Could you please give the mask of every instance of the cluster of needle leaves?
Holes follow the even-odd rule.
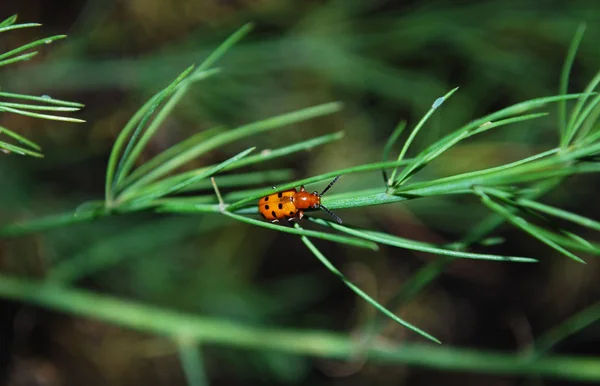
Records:
[[[574,251],[600,255],[599,246],[557,225],[553,219],[565,220],[592,230],[600,230],[600,222],[537,201],[543,194],[569,176],[600,171],[597,157],[600,150],[600,97],[595,91],[600,81],[600,72],[582,93],[566,94],[568,77],[584,28],[578,30],[566,60],[559,95],[534,99],[516,104],[467,123],[407,159],[411,144],[433,114],[456,92],[456,88],[434,101],[430,110],[408,134],[396,160],[388,161],[393,148],[407,126],[402,121],[392,133],[384,149],[382,161],[350,167],[295,181],[282,183],[290,178],[289,170],[222,174],[250,165],[254,165],[334,142],[342,138],[343,132],[332,133],[256,154],[253,146],[219,163],[181,172],[181,167],[206,153],[244,138],[337,112],[342,108],[341,103],[327,103],[280,115],[234,128],[214,128],[199,133],[173,146],[137,167],[140,156],[155,133],[193,84],[221,73],[214,63],[249,31],[250,25],[246,25],[229,37],[200,66],[187,68],[173,82],[150,98],[125,126],[114,144],[107,168],[104,200],[86,203],[73,212],[23,224],[9,225],[0,231],[0,236],[11,236],[105,216],[145,210],[167,213],[221,214],[245,223],[300,236],[310,251],[334,274],[356,293],[391,319],[431,340],[440,343],[435,337],[398,317],[351,282],[318,250],[311,240],[316,238],[377,251],[379,244],[440,255],[450,259],[466,258],[510,262],[536,262],[536,258],[469,252],[468,245],[484,237],[498,225],[506,221],[577,262],[584,262]],[[336,176],[370,171],[382,171],[385,183],[379,187],[323,197],[323,204],[332,209],[353,208],[395,203],[427,196],[474,195],[494,214],[494,220],[470,240],[443,246],[421,242],[374,230],[363,229],[315,218],[309,219],[325,229],[321,231],[303,229],[299,222],[290,227],[273,224],[254,218],[257,212],[256,201],[263,196],[274,192],[271,186],[276,182],[281,190],[328,180]],[[524,124],[547,115],[543,109],[553,104],[558,106],[560,142],[556,147],[511,163],[437,179],[414,181],[413,177],[447,150],[466,139],[513,124]],[[222,196],[218,187],[225,187],[239,189]],[[250,189],[245,187],[264,183],[265,189]],[[571,111],[567,110],[567,101],[575,101]]]
[[[0,89],[0,113],[9,113],[18,114],[30,117],[51,120],[74,122],[85,122],[82,120],[53,114],[57,112],[72,112],[80,110],[84,105],[78,103],[54,99],[47,95],[35,96],[5,92]],[[37,157],[42,157],[41,148],[38,144],[0,125],[0,152]],[[4,53],[0,53],[0,67],[10,64],[31,59],[38,51],[30,51],[36,47],[49,44],[66,37],[66,35],[56,35],[34,41],[23,45]],[[13,15],[0,23],[0,34],[16,29],[36,27],[42,25],[37,23],[25,23],[17,24],[17,15]]]

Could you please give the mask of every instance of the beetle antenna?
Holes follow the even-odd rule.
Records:
[[[341,176],[342,175],[337,175],[339,176],[336,176],[322,192],[320,195],[321,196],[325,194],[335,183]]]
[[[337,216],[337,215],[327,208],[322,205],[320,205],[320,208],[328,214],[337,222],[340,224],[342,224],[342,222],[341,218]]]

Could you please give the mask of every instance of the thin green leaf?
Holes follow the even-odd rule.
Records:
[[[503,217],[512,224],[559,252],[572,259],[578,262],[585,264],[585,261],[569,251],[547,238],[533,227],[523,218],[514,214],[503,206],[495,202],[481,190],[476,187],[473,191],[479,196],[484,204],[485,205],[492,210]]]
[[[241,126],[212,137],[196,145],[173,158],[165,162],[142,177],[123,191],[134,190],[159,178],[199,156],[213,149],[243,138],[249,136],[289,125],[336,112],[341,109],[341,104],[337,103],[328,103],[319,105],[276,116],[260,121]]]
[[[406,127],[408,123],[402,119],[398,124],[386,142],[383,150],[382,157],[382,162],[388,161],[390,153],[394,145]],[[382,169],[382,173],[384,181],[386,185],[390,186],[390,182],[388,179],[387,173],[385,169]]]
[[[515,117],[498,120],[494,122],[488,122],[470,131],[457,131],[447,136],[426,149],[414,158],[413,162],[402,171],[394,188],[398,187],[408,179],[415,171],[419,170],[442,154],[447,150],[461,141],[465,139],[492,129],[502,126],[542,117],[547,115],[547,113],[535,113]]]
[[[558,234],[535,224],[530,222],[529,226],[542,236],[566,248],[570,248],[592,254],[600,255],[600,245],[594,244],[577,235],[574,234],[563,229],[557,229]],[[507,208],[508,211],[515,212],[519,207],[515,205]],[[488,188],[482,188],[487,192],[491,190]],[[469,243],[469,244],[474,242],[472,238]],[[495,225],[500,222],[494,221]],[[541,196],[541,194],[537,194],[536,196]]]
[[[166,119],[172,112],[176,105],[183,96],[188,87],[191,82],[191,76],[196,75],[196,80],[203,79],[219,72],[215,70],[209,70],[199,73],[195,71],[191,73],[184,81],[182,77],[181,80],[172,90],[167,92],[166,97],[168,97],[164,105],[157,112],[154,118],[148,124],[141,134],[139,139],[135,144],[131,152],[130,161],[124,165],[124,171],[123,176],[127,176],[132,168],[136,160],[143,151],[147,144]]]
[[[290,169],[277,169],[265,171],[244,173],[237,174],[220,175],[215,178],[220,188],[233,188],[242,187],[250,185],[270,183],[277,183],[281,181],[289,180],[294,174],[294,170]],[[212,189],[213,187],[211,181],[205,179],[181,189],[181,192],[185,192]],[[228,168],[226,167],[221,170],[225,170]]]
[[[168,148],[157,155],[134,170],[127,176],[123,182],[123,185],[127,186],[130,182],[135,180],[164,163],[170,159],[215,135],[223,131],[223,127],[217,127],[208,129],[195,134],[192,136]]]
[[[581,93],[571,94],[538,98],[515,104],[507,107],[498,111],[484,116],[468,123],[440,140],[425,150],[425,153],[441,154],[440,150],[445,151],[450,143],[456,143],[463,139],[468,137],[474,133],[480,133],[490,128],[497,127],[495,122],[502,122],[502,124],[513,123],[521,120],[504,120],[515,115],[521,115],[528,111],[542,107],[549,103],[578,98],[587,94]],[[533,113],[529,115],[522,115],[527,119],[533,119],[540,116]],[[418,162],[422,159],[415,156],[414,163]]]
[[[497,198],[510,207],[506,208],[514,214],[513,208],[521,210],[539,219],[545,223],[557,233],[549,231],[531,222],[528,223],[531,228],[540,235],[553,241],[557,241],[558,245],[570,247],[576,244],[576,249],[582,250],[590,252],[595,248],[590,242],[579,236],[558,227],[542,214],[545,211],[553,212],[557,209],[544,205],[540,204],[535,201],[523,198],[519,200],[528,201],[531,205],[520,205],[515,199],[515,194],[501,190],[487,187],[478,187],[479,190],[489,195]],[[574,214],[565,211],[561,211],[566,213],[555,214],[559,217],[565,216],[569,217]]]
[[[1,126],[0,127],[0,134],[4,134],[16,140],[21,143],[26,145],[36,150],[40,151],[41,147],[36,143],[12,131],[5,127]]]
[[[380,248],[375,243],[368,241],[345,236],[309,230],[297,229],[283,225],[279,225],[238,215],[224,210],[223,214],[239,221],[265,228],[273,230],[302,236],[306,236],[353,246],[370,249],[376,251]]]
[[[219,59],[232,47],[249,33],[253,27],[253,23],[247,23],[240,28],[229,37],[220,45],[201,63],[199,67],[199,71],[203,71],[209,68],[214,63]]]
[[[577,120],[574,124],[574,127],[576,127],[576,138],[579,139],[583,138],[587,136],[588,132],[591,128],[591,124],[584,126],[587,119],[593,118],[593,115],[596,115],[596,120],[600,113],[600,109],[597,108],[600,106],[600,95],[597,95],[585,108],[579,115]]]
[[[147,143],[181,99],[185,94],[190,84],[197,81],[207,78],[219,72],[218,69],[209,69],[210,66],[223,55],[228,50],[248,33],[251,28],[251,24],[249,23],[240,28],[213,51],[201,64],[196,70],[189,75],[187,82],[181,84],[166,103],[146,129],[136,146],[131,153],[139,155]],[[131,162],[125,169],[127,175],[127,173],[133,165]],[[138,175],[146,174],[143,169]]]
[[[560,146],[564,148],[568,147],[580,128],[580,123],[578,126],[578,119],[580,115],[582,109],[583,109],[588,98],[596,93],[594,91],[596,87],[600,84],[600,73],[599,71],[586,88],[572,110],[567,126],[565,134],[561,139]]]
[[[413,164],[403,170],[402,174],[403,178],[398,178],[392,188],[388,189],[390,193],[399,188],[409,175],[424,165],[423,159],[432,159],[440,154],[454,144],[468,137],[473,133],[478,133],[489,129],[487,125],[494,125],[493,122],[500,121],[517,114],[521,114],[530,110],[544,106],[545,104],[565,100],[578,98],[585,94],[580,93],[538,98],[515,104],[475,120],[460,128],[454,132],[443,138],[431,146],[414,159]],[[537,115],[532,114],[525,117],[525,119],[530,119],[537,118]],[[506,120],[503,124],[516,122]]]
[[[105,195],[106,205],[108,208],[112,207],[114,199],[115,179],[115,175],[118,161],[125,142],[142,118],[146,115],[148,111],[162,92],[161,90],[149,99],[130,119],[119,134],[111,150],[107,167],[105,186]]]
[[[139,137],[142,133],[154,113],[159,107],[164,100],[171,96],[176,88],[189,74],[193,70],[194,66],[192,65],[185,70],[170,84],[157,95],[133,132],[129,140],[121,158],[116,168],[113,186],[118,187],[122,180],[132,167],[139,155],[139,151],[134,152],[135,145]]]
[[[330,226],[334,229],[359,237],[376,242],[400,248],[446,256],[457,258],[476,259],[498,261],[525,262],[530,263],[537,262],[537,259],[517,256],[510,256],[491,254],[474,253],[441,248],[432,244],[404,238],[397,236],[369,230],[359,230],[335,223],[318,219],[311,218],[311,220],[322,225]]]
[[[0,238],[16,237],[30,233],[37,233],[58,227],[71,225],[82,222],[86,222],[99,217],[106,215],[106,213],[95,210],[90,210],[88,211],[81,211],[74,214],[73,212],[69,212],[38,218],[27,222],[10,224],[0,229]]]
[[[0,102],[0,106],[3,106],[13,108],[23,109],[30,110],[53,111],[71,112],[80,110],[80,108],[73,107],[57,106],[52,106],[36,105],[17,103],[4,102]]]
[[[338,132],[304,141],[281,148],[273,150],[263,151],[258,154],[249,156],[239,160],[227,166],[223,171],[227,171],[258,163],[291,154],[298,151],[309,150],[316,146],[322,145],[339,139],[343,137],[343,132]],[[183,180],[202,172],[207,169],[215,165],[211,165],[205,167],[177,174],[177,175],[165,178],[155,183],[148,185],[139,191],[153,188],[159,186],[163,186],[177,183]],[[146,163],[134,171],[131,176],[143,167],[149,163]],[[166,151],[169,151],[179,145],[174,146]],[[192,188],[188,188],[187,190],[192,190]],[[183,147],[179,150],[183,151]]]
[[[33,52],[25,54],[24,54],[14,57],[0,61],[0,67],[14,63],[21,61],[26,61],[37,55],[37,52]]]
[[[19,109],[7,107],[0,103],[0,111],[12,112],[13,113],[31,117],[50,120],[63,121],[81,123],[85,122],[85,120],[74,118],[59,116],[44,114],[34,113]]]
[[[516,200],[516,203],[521,206],[526,208],[530,208],[552,216],[566,220],[597,231],[600,231],[600,222],[596,221],[580,215],[575,214],[571,212],[534,201],[527,199],[520,198]]]
[[[412,184],[401,187],[392,193],[409,197],[418,197],[448,194],[463,194],[475,185],[479,185],[488,187],[495,186],[502,186],[537,181],[542,181],[558,177],[572,176],[577,174],[594,173],[600,172],[600,164],[592,163],[581,163],[574,166],[565,166],[571,164],[560,155],[547,159],[526,163],[518,167],[510,167],[503,170],[494,168],[485,169],[481,171],[471,172],[425,182]]]
[[[1,28],[12,25],[17,21],[17,14],[15,14],[0,22],[0,28]]]
[[[600,255],[600,245],[596,244],[593,244],[586,240],[576,235],[570,234],[567,236],[559,235],[553,232],[552,232],[540,227],[536,230],[545,237],[554,242],[566,248],[574,249],[575,250],[594,255]]]
[[[562,68],[559,86],[559,95],[565,95],[568,91],[569,78],[576,54],[583,37],[586,27],[585,22],[579,25],[571,42]],[[567,120],[566,122],[567,109],[566,100],[558,102],[558,119],[561,138],[564,138],[567,134]]]
[[[287,146],[275,149],[262,150],[259,154],[247,157],[231,165],[224,170],[230,170],[259,163],[289,155],[302,151],[308,151],[318,146],[339,140],[345,135],[343,131],[328,134],[303,141]]]
[[[179,356],[187,381],[187,386],[200,386],[209,385],[209,382],[205,372],[203,359],[200,350],[202,349],[193,340],[189,341],[185,337],[181,337],[178,343],[177,342]]]
[[[529,164],[535,161],[543,159],[559,152],[559,149],[552,149],[547,151],[510,163],[490,168],[469,172],[425,182],[415,183],[403,186],[393,190],[393,194],[427,195],[434,194],[442,194],[447,191],[453,189],[461,189],[459,190],[469,189],[472,185],[476,183],[480,185],[484,184],[483,178],[496,175],[505,172],[513,172],[518,167]],[[440,190],[435,189],[440,186],[444,187]]]
[[[302,240],[309,249],[326,268],[335,275],[354,292],[360,297],[376,308],[376,309],[401,325],[418,334],[434,342],[441,344],[441,343],[438,339],[426,332],[400,318],[379,303],[346,278],[316,247],[306,236],[302,236]],[[303,229],[297,224],[294,224],[297,229]]]
[[[64,39],[67,35],[57,35],[38,40],[21,46],[17,48],[2,54],[0,54],[0,60],[7,58],[19,53],[40,45],[49,44],[57,40]]]
[[[392,195],[382,192],[378,187],[373,189],[369,189],[345,193],[338,195],[333,194],[322,198],[322,201],[325,206],[330,209],[343,209],[356,208],[394,203],[407,200],[407,198],[402,196]]]
[[[442,97],[437,99],[436,100],[429,111],[425,115],[411,132],[400,153],[398,157],[398,161],[402,161],[409,147],[418,133],[425,123],[441,105],[446,100],[453,94],[458,90],[458,86],[450,91]],[[392,186],[397,183],[396,176],[398,168],[396,167],[393,171],[387,186]],[[397,180],[400,182],[402,180]]]
[[[44,156],[41,153],[29,150],[19,146],[15,145],[2,141],[0,141],[0,148],[21,155],[27,155],[40,158]]]
[[[152,202],[152,206],[156,206],[155,212],[160,213],[196,214],[201,213],[221,213],[221,208],[219,204],[211,204],[203,203],[203,201],[210,202],[214,202],[214,197],[201,196],[199,197],[194,197],[194,200],[186,200],[183,198],[172,198],[156,200]]]
[[[220,171],[228,165],[244,157],[251,152],[255,150],[255,147],[251,147],[241,152],[216,166],[176,184],[147,192],[142,196],[137,195],[135,191],[129,191],[129,195],[124,194],[118,198],[119,203],[134,199],[137,201],[147,201],[180,191],[186,187],[191,185],[199,181],[212,176]]]
[[[0,33],[5,32],[10,30],[14,30],[24,28],[37,27],[42,25],[43,24],[35,23],[25,23],[23,24],[13,24],[4,26],[0,26]]]
[[[5,92],[0,92],[0,97],[9,98],[29,100],[46,103],[65,106],[70,107],[77,107],[81,108],[85,106],[80,103],[61,100],[52,98],[48,96],[44,96],[40,97],[28,95],[11,93]]]

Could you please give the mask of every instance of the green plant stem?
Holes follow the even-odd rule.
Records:
[[[206,374],[205,375],[204,362],[201,353],[201,348],[193,342],[188,342],[187,339],[182,339],[178,344],[179,357],[186,377],[188,386],[201,386],[209,384]]]
[[[256,327],[237,322],[182,313],[93,293],[44,283],[0,275],[0,296],[6,299],[18,300],[72,314],[93,318],[144,332],[167,336],[177,341],[184,336],[187,340],[217,345],[258,350],[267,350],[332,359],[352,360],[360,344],[346,335],[327,331],[301,330]],[[600,381],[600,358],[569,356],[553,356],[530,360],[519,355],[490,351],[467,349],[456,347],[409,343],[377,342],[365,353],[372,363],[404,364],[446,371],[466,371],[488,374],[521,375],[536,375],[550,378],[586,381]]]
[[[71,225],[82,222],[86,222],[106,215],[107,213],[103,211],[91,210],[89,211],[82,211],[76,214],[72,211],[54,215],[47,216],[22,223],[16,223],[0,228],[0,238],[15,237],[21,236],[26,234],[46,231],[55,228]]]

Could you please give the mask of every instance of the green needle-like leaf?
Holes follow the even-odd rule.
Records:
[[[134,170],[131,174],[127,176],[123,183],[125,186],[130,182],[136,179],[154,169],[181,153],[201,143],[207,139],[223,131],[222,127],[218,127],[206,130],[205,130],[194,135],[168,148],[157,155]]]
[[[249,156],[239,160],[227,166],[223,171],[227,171],[281,157],[301,151],[305,150],[309,150],[316,146],[322,145],[342,138],[344,132],[339,132],[319,137],[274,150],[263,151],[259,154]],[[177,183],[215,166],[211,165],[205,167],[177,174],[173,176],[162,179],[158,182],[152,183],[139,190],[141,191],[157,188],[160,186],[167,186]],[[132,178],[140,169],[152,162],[154,167],[189,148],[200,141],[189,142],[189,147],[184,147],[183,142],[168,149],[150,161],[134,171],[131,175]],[[164,155],[163,159],[159,162],[158,157]],[[195,190],[192,186],[184,190]],[[145,168],[147,172],[151,168]],[[169,158],[166,154],[170,154]],[[202,139],[209,137],[207,136]]]
[[[458,90],[458,86],[447,93],[447,94],[437,99],[433,104],[431,108],[419,122],[416,126],[411,132],[400,153],[398,157],[398,161],[402,161],[404,158],[409,147],[418,133],[425,123],[442,104],[453,94]],[[401,183],[401,179],[396,180],[396,175],[398,168],[396,167],[393,171],[387,186],[392,186]]]
[[[123,148],[127,139],[143,117],[147,114],[148,111],[154,104],[157,99],[162,92],[162,91],[156,94],[145,103],[131,118],[119,134],[112,148],[108,163],[105,184],[105,196],[106,206],[110,208],[113,205],[115,185],[115,176],[117,169],[117,164]]]
[[[137,201],[147,201],[180,191],[185,188],[197,182],[212,176],[222,170],[228,165],[244,157],[256,148],[252,147],[211,168],[178,183],[170,186],[166,186],[161,189],[156,189],[152,191],[145,192],[145,194],[141,196],[136,195],[135,191],[131,190],[126,194],[118,197],[119,203],[134,199]]]
[[[52,98],[48,96],[42,96],[42,97],[27,95],[19,94],[4,92],[0,92],[0,97],[8,98],[29,100],[43,103],[48,104],[52,104],[60,106],[72,107],[81,108],[85,106],[80,103],[61,100]]]
[[[134,190],[155,180],[203,154],[213,149],[249,136],[279,128],[289,125],[336,112],[341,109],[341,104],[337,103],[327,103],[321,105],[315,106],[269,118],[264,120],[241,126],[235,129],[229,130],[214,136],[186,150],[152,170],[131,184],[126,190]]]
[[[41,26],[41,24],[37,23],[35,23],[13,24],[9,24],[0,26],[0,33],[12,30],[24,28],[28,28]]]
[[[202,356],[200,352],[200,348],[194,341],[188,341],[187,337],[182,336],[178,344],[178,350],[179,356],[186,378],[188,386],[204,386],[209,385],[208,379],[205,373]]]
[[[15,23],[16,23],[18,15],[16,14],[15,14],[0,22],[0,28],[1,28],[12,25]]]
[[[302,240],[305,244],[323,265],[339,278],[353,291],[360,297],[362,298],[381,312],[401,325],[420,335],[437,343],[441,343],[438,339],[424,331],[398,317],[375,300],[347,279],[315,246],[309,239],[307,236],[302,236]],[[294,224],[297,229],[301,229],[298,223]]]
[[[37,55],[37,52],[30,52],[32,53],[28,53],[20,55],[7,59],[0,61],[0,67],[14,63],[21,61],[25,61],[30,59],[36,55]]]
[[[533,209],[538,211],[555,217],[564,219],[588,228],[600,231],[600,222],[560,209],[531,200],[525,199],[517,199],[516,202],[519,205],[523,207]]]
[[[537,259],[515,256],[509,256],[490,254],[473,253],[455,250],[451,250],[438,247],[432,244],[404,238],[397,236],[370,230],[359,230],[335,223],[318,219],[311,218],[311,220],[322,225],[330,226],[334,229],[359,237],[376,242],[405,249],[459,258],[476,259],[499,261],[524,262],[537,262]]]
[[[406,127],[407,124],[406,121],[400,121],[386,142],[383,150],[382,157],[382,162],[388,161],[391,151],[394,145]],[[391,185],[392,181],[388,180],[387,172],[382,168],[382,173],[384,181],[387,186]]]
[[[0,103],[0,111],[10,112],[26,116],[37,118],[52,120],[60,121],[75,122],[81,123],[86,121],[80,119],[67,117],[59,116],[44,114],[34,113],[19,109],[12,108]]]
[[[576,31],[569,47],[561,73],[559,88],[559,94],[563,95],[567,94],[569,78],[574,61],[576,53],[582,40],[586,28],[585,24],[580,24]],[[558,102],[558,117],[559,127],[562,139],[566,140],[565,136],[567,135],[567,122],[566,118],[567,114],[567,108],[566,99]]]
[[[327,233],[301,229],[296,229],[288,226],[276,224],[264,221],[253,219],[226,211],[224,211],[223,214],[240,221],[250,224],[282,232],[287,233],[321,239],[364,248],[370,249],[376,251],[380,248],[373,242],[345,236]]]
[[[44,156],[41,153],[29,150],[19,146],[13,145],[9,143],[2,141],[0,141],[0,149],[3,149],[9,152],[12,152],[21,155],[27,155],[40,158]]]
[[[579,119],[586,102],[590,96],[591,96],[597,93],[593,92],[600,83],[600,72],[598,72],[587,87],[579,98],[573,109],[569,120],[566,128],[565,135],[561,139],[561,148],[565,148],[571,144],[571,142],[578,132],[581,127],[581,121]]]
[[[35,41],[24,45],[12,50],[2,54],[0,54],[0,60],[7,58],[31,48],[45,44],[49,44],[57,40],[64,39],[67,35],[57,35]]]
[[[475,188],[474,191],[481,199],[483,203],[495,212],[501,215],[508,221],[514,225],[552,248],[570,258],[578,262],[585,264],[585,261],[554,242],[550,240],[540,233],[523,218],[516,215],[508,210],[503,206],[495,202],[486,195],[481,189]]]
[[[19,142],[28,146],[35,150],[41,150],[40,146],[34,142],[26,138],[21,136],[14,132],[2,126],[0,126],[0,135],[4,134],[18,141]]]
[[[172,95],[177,86],[186,78],[193,69],[192,65],[184,71],[170,84],[154,98],[152,99],[152,103],[141,119],[129,140],[115,171],[113,186],[118,187],[121,181],[133,166],[140,154],[141,149],[136,146],[138,138],[143,134],[143,132],[155,111],[158,109],[162,102]]]

